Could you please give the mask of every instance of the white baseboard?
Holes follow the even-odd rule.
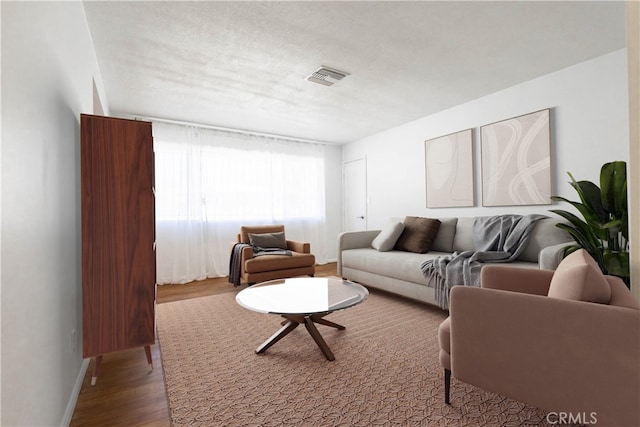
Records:
[[[68,427],[72,418],[74,412],[78,397],[80,393],[84,379],[85,375],[89,365],[90,359],[83,359],[83,361],[80,370],[76,379],[76,381],[68,402],[63,418],[60,425],[64,427]]]

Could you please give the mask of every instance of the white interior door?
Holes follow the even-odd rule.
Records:
[[[343,192],[344,198],[343,202],[344,210],[344,216],[343,221],[344,231],[361,231],[367,229],[367,186],[366,163],[366,158],[356,160],[343,163]]]

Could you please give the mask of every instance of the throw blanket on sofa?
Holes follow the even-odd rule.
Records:
[[[450,289],[455,285],[480,286],[480,270],[483,263],[499,263],[510,262],[516,259],[526,247],[532,231],[537,221],[547,217],[543,215],[532,214],[527,216],[515,215],[505,215],[475,218],[473,227],[475,251],[455,252],[451,255],[438,257],[432,260],[425,261],[421,266],[422,274],[434,283],[436,300],[441,308],[448,309]]]

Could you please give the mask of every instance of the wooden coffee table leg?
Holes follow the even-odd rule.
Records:
[[[342,330],[346,329],[345,327],[341,325],[327,320],[320,316],[311,316],[311,320],[316,323],[336,328],[340,330]]]
[[[311,317],[305,317],[305,327],[325,356],[327,360],[332,361],[336,359],[328,346],[315,326],[314,321]]]
[[[346,327],[327,320],[323,318],[324,315],[311,316],[281,315],[286,320],[281,323],[284,326],[255,350],[257,354],[263,353],[269,348],[293,330],[302,322],[311,336],[327,359],[331,361],[336,360],[334,355],[316,327],[314,323],[322,324],[342,330]]]
[[[286,324],[273,335],[257,348],[255,352],[259,354],[264,352],[270,347],[292,331],[299,325],[299,322],[288,320]]]

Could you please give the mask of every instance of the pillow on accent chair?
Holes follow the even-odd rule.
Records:
[[[393,249],[398,239],[402,233],[404,229],[404,224],[401,222],[389,222],[381,232],[376,236],[372,242],[372,247],[378,251],[384,252],[389,251]]]
[[[427,253],[430,249],[437,234],[440,226],[440,221],[437,219],[407,216],[404,220],[404,229],[395,245],[396,250],[419,253]]]
[[[609,284],[597,263],[587,251],[583,249],[579,249],[566,257],[561,261],[553,275],[548,292],[548,297],[606,304],[608,304],[611,298],[611,288]]]
[[[284,232],[276,232],[272,233],[253,234],[249,233],[250,244],[255,247],[268,248],[274,248],[287,249],[287,245]]]

